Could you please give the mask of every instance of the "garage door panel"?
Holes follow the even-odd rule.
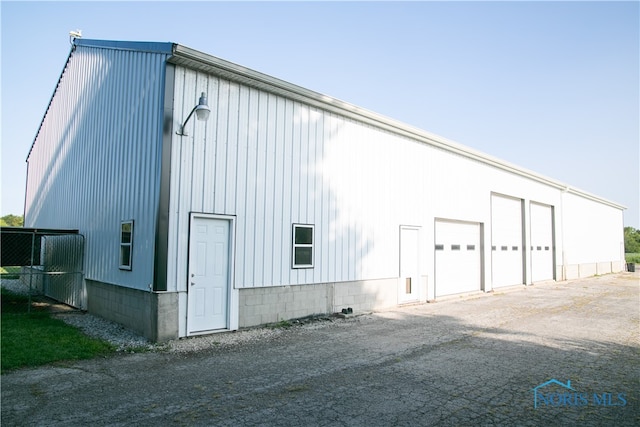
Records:
[[[522,200],[505,196],[492,195],[491,200],[492,212],[492,227],[491,231],[492,241],[491,261],[492,269],[492,287],[510,286],[524,283],[523,227]]]
[[[443,221],[436,221],[435,272],[435,297],[460,293],[477,291],[481,289],[481,257],[480,234],[480,224]]]
[[[538,282],[554,279],[553,242],[553,207],[536,203],[530,203],[531,235],[531,264],[532,282]]]

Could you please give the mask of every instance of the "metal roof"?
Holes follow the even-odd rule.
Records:
[[[83,46],[101,48],[105,48],[121,50],[130,50],[139,52],[162,53],[171,54],[175,44],[168,42],[151,42],[129,41],[100,40],[76,38],[72,41],[74,46]]]

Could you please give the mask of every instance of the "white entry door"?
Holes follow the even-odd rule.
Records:
[[[188,286],[188,311],[187,322],[188,334],[194,334],[214,330],[228,328],[229,293],[230,282],[229,253],[229,235],[230,225],[228,220],[196,216],[192,216],[190,232]]]
[[[420,229],[416,227],[401,226],[400,241],[400,274],[398,294],[399,303],[404,303],[417,300],[419,296],[420,276],[420,272],[419,261],[420,257],[419,248],[419,239]]]

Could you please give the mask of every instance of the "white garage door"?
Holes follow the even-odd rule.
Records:
[[[553,224],[553,207],[532,202],[530,206],[531,230],[531,262],[532,282],[537,282],[554,279],[554,263]]]
[[[510,286],[524,283],[523,223],[522,204],[521,199],[492,195],[491,200],[492,230],[491,228],[492,280],[493,287]]]
[[[480,224],[438,220],[435,224],[435,297],[481,290],[481,257],[480,234]]]

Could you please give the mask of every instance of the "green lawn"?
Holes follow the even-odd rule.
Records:
[[[21,267],[19,266],[10,266],[8,267],[0,267],[0,279],[18,279],[21,272]]]
[[[59,361],[87,359],[113,352],[113,346],[106,342],[88,337],[78,329],[52,317],[48,312],[38,311],[36,307],[32,307],[31,313],[27,313],[28,303],[28,297],[17,295],[2,289],[1,336],[1,373],[15,369],[43,365]]]

